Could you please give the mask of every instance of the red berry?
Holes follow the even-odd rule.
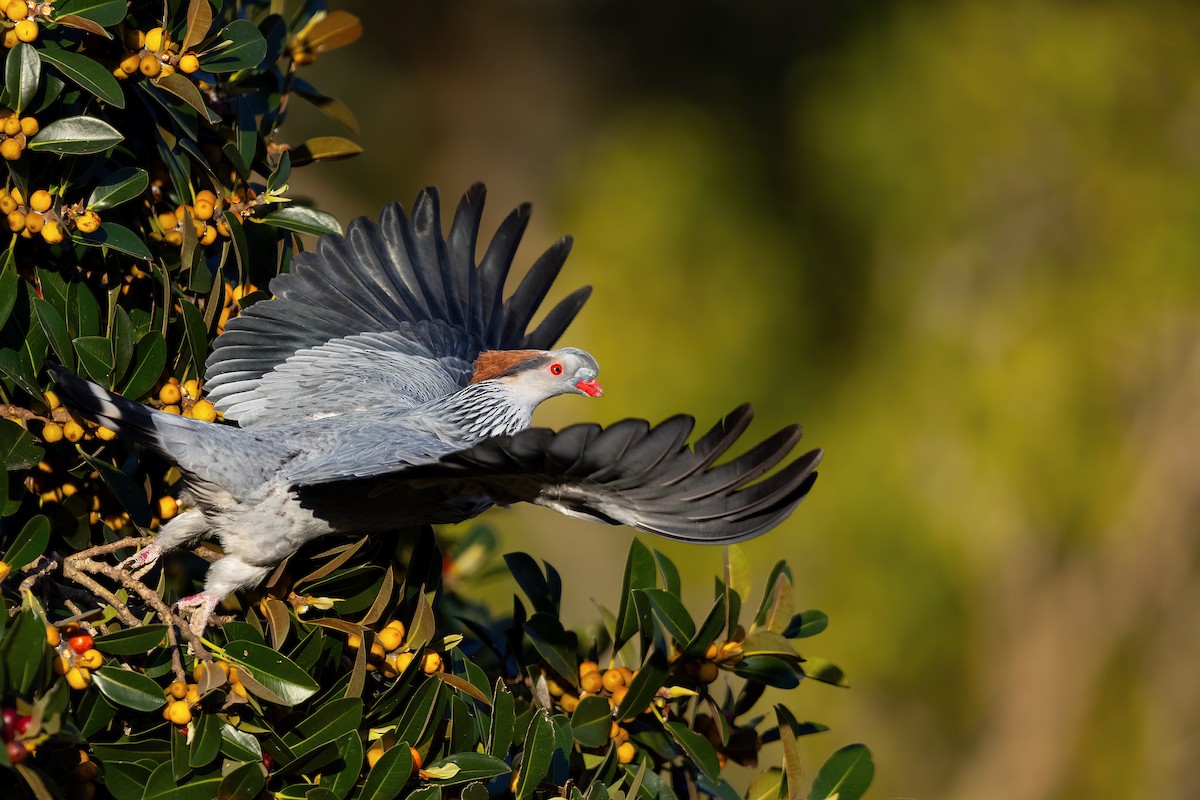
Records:
[[[14,741],[9,741],[6,746],[7,754],[9,759],[12,764],[17,764],[22,762],[28,755],[26,748],[22,743]]]
[[[81,634],[71,637],[68,641],[69,645],[74,652],[81,655],[94,646],[94,640],[89,634]]]
[[[14,726],[17,735],[24,735],[26,732],[32,720],[31,716],[22,715],[17,718]]]
[[[0,711],[0,720],[2,720],[2,730],[4,741],[11,741],[15,733],[15,728],[18,716],[17,711],[13,708],[7,708]]]

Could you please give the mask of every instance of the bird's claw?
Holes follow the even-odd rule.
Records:
[[[220,601],[220,597],[203,592],[196,594],[182,598],[176,602],[176,608],[180,611],[182,616],[189,616],[189,627],[196,636],[203,636],[209,618]],[[190,615],[181,613],[186,609],[194,609]]]
[[[119,564],[119,568],[134,572],[134,576],[139,578],[155,566],[162,553],[162,548],[155,544],[149,544]]]

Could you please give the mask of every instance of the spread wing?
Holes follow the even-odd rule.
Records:
[[[269,286],[275,299],[256,303],[227,324],[206,364],[208,397],[227,418],[247,427],[337,415],[367,408],[401,408],[453,391],[469,381],[473,359],[485,349],[549,349],[585,303],[591,288],[579,288],[554,307],[531,333],[526,330],[569,254],[571,239],[565,236],[538,258],[506,301],[503,297],[504,285],[529,217],[529,205],[522,205],[504,220],[477,265],[476,246],[485,195],[483,184],[475,184],[460,201],[448,237],[443,238],[438,194],[432,187],[419,194],[410,217],[397,202],[385,207],[377,223],[362,217],[349,223],[345,236],[322,236],[313,251],[296,254],[290,272],[276,277]]]
[[[808,451],[765,479],[761,477],[785,459],[802,437],[799,426],[788,426],[732,460],[713,466],[745,432],[754,412],[748,404],[733,411],[690,447],[685,443],[695,424],[690,416],[675,416],[652,428],[645,420],[627,419],[605,428],[594,424],[573,425],[559,432],[535,428],[510,436],[496,437],[448,455],[433,463],[406,467],[389,473],[296,486],[302,505],[319,508],[347,498],[369,505],[410,497],[467,497],[483,495],[498,503],[533,502],[573,516],[631,527],[678,540],[707,543],[730,543],[758,536],[783,521],[807,494],[816,479],[821,450]]]

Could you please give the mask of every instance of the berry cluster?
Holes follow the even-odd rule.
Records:
[[[171,377],[159,387],[154,404],[162,411],[210,423],[217,419],[218,413],[210,401],[200,398],[201,390],[199,382],[195,379],[190,379],[181,383],[177,378]]]
[[[91,683],[91,672],[102,666],[104,662],[103,656],[94,646],[93,637],[79,628],[76,623],[67,623],[61,631],[54,625],[46,625],[46,633],[47,643],[58,651],[58,655],[54,658],[53,667],[56,674],[63,676],[70,687],[80,691],[85,690]]]
[[[40,124],[36,118],[32,116],[21,117],[13,109],[3,106],[0,110],[0,156],[7,161],[16,161],[20,159],[30,139],[40,131]]]
[[[211,190],[200,190],[196,195],[192,204],[179,204],[172,210],[166,210],[155,214],[156,230],[151,232],[150,238],[174,246],[182,245],[183,238],[183,225],[185,220],[190,218],[198,243],[203,246],[208,246],[214,243],[218,237],[229,238],[231,234],[228,224],[220,218],[222,204]]]
[[[378,671],[389,680],[399,677],[415,659],[420,658],[420,668],[427,675],[442,672],[444,668],[443,659],[437,651],[425,647],[420,654],[404,645],[405,627],[402,621],[390,620],[384,628],[376,633],[367,656],[367,671],[371,672]],[[347,639],[347,646],[352,651],[358,651],[363,645],[362,637],[356,634],[350,634]]]
[[[30,43],[37,40],[40,31],[36,19],[40,16],[47,16],[53,11],[50,3],[29,2],[25,0],[8,0],[3,5],[4,47],[10,49],[20,42]]]
[[[139,73],[150,79],[165,78],[178,72],[189,75],[198,71],[200,67],[197,55],[193,51],[180,52],[180,44],[172,40],[168,32],[161,27],[156,27],[146,31],[134,29],[126,31],[124,41],[129,50],[121,59],[112,72],[116,78],[123,80]]]
[[[42,189],[33,191],[27,201],[19,188],[14,187],[10,189],[0,189],[0,211],[4,216],[9,231],[28,240],[39,234],[47,244],[58,244],[63,241],[67,230],[72,228],[82,233],[92,233],[99,229],[102,220],[95,211],[83,208],[82,204],[54,207],[54,197],[49,191]],[[0,143],[0,154],[6,145],[15,139],[9,138]],[[11,116],[4,122],[6,126],[16,118]]]

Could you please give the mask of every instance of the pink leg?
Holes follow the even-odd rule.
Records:
[[[194,608],[190,621],[190,626],[195,635],[203,635],[209,618],[221,600],[219,596],[213,595],[206,592],[203,592],[182,598],[175,604],[179,609]]]

